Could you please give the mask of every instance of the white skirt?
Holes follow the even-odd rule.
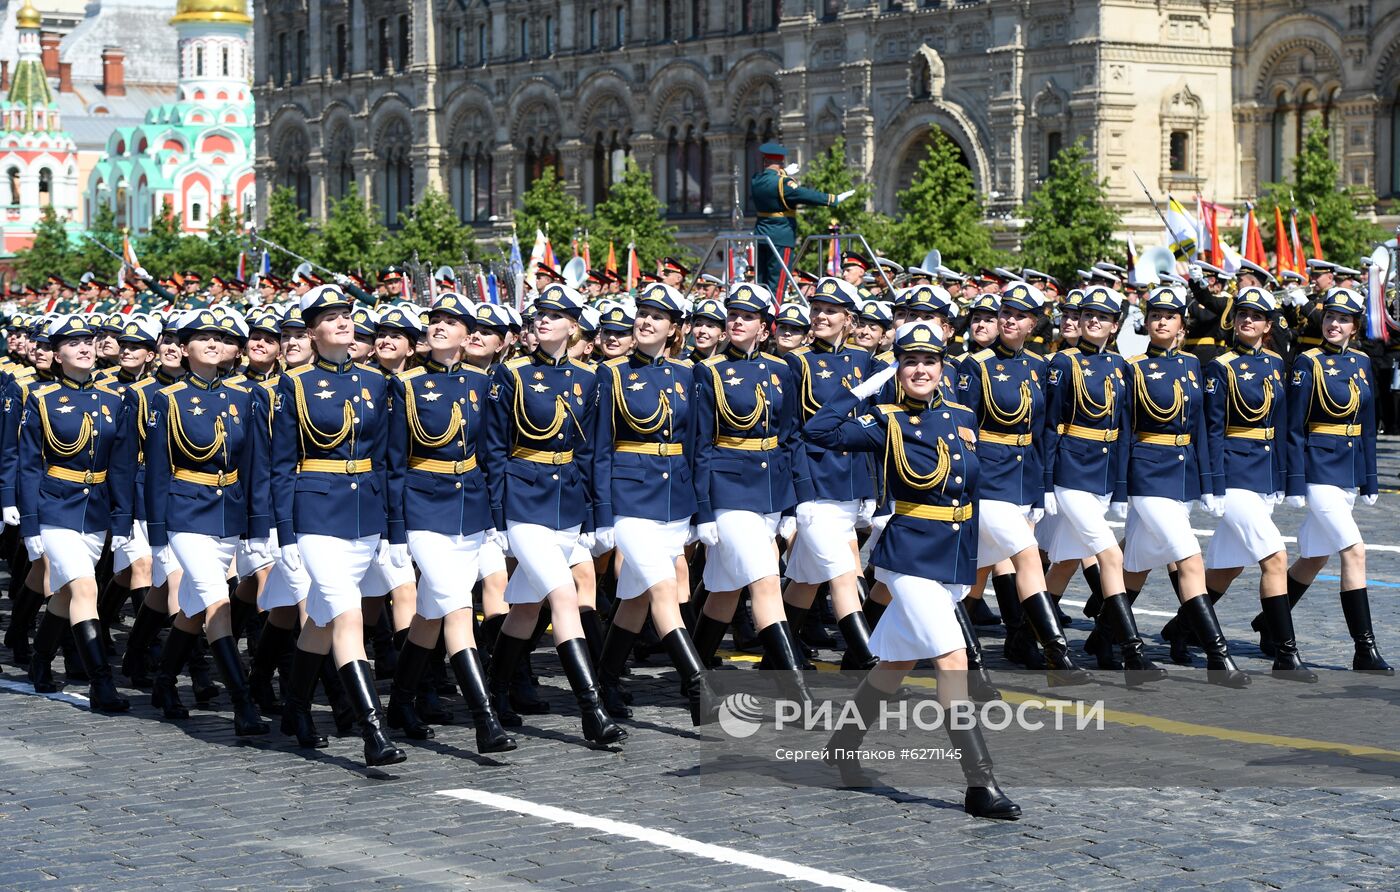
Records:
[[[622,556],[622,565],[618,577],[616,597],[628,601],[642,594],[658,583],[676,578],[676,558],[683,554],[690,527],[689,518],[668,522],[625,516],[616,518],[614,528],[617,548]]]
[[[170,534],[170,545],[184,571],[177,593],[177,599],[180,610],[186,617],[194,617],[214,604],[229,599],[228,572],[240,540],[236,536],[222,538],[193,532],[175,532]]]
[[[96,573],[95,566],[101,557],[108,535],[104,532],[84,533],[58,526],[41,525],[40,533],[48,563],[49,588],[54,592],[73,581],[85,578],[95,578]]]
[[[483,539],[478,555],[478,566],[479,578],[483,580],[496,573],[503,573],[507,571],[506,556],[502,549],[488,539]]]
[[[248,541],[241,542],[235,556],[235,571],[240,578],[249,577],[274,563],[278,547],[278,542],[276,530],[272,529],[268,538],[269,553],[266,557],[260,556],[255,557],[248,547]]]
[[[1055,486],[1055,493],[1058,510],[1056,516],[1044,518],[1037,526],[1036,531],[1039,540],[1042,525],[1054,520],[1050,527],[1053,533],[1046,550],[1052,562],[1084,559],[1095,555],[1117,544],[1117,538],[1107,523],[1105,513],[1110,501],[1109,496]]]
[[[308,534],[298,536],[297,540],[304,568],[311,581],[307,604],[308,618],[318,626],[327,627],[338,615],[361,608],[363,582],[377,556],[381,537],[377,535],[348,539],[333,536]]]
[[[1199,543],[1191,527],[1190,504],[1165,497],[1146,497],[1136,496],[1129,499],[1130,509],[1126,524],[1124,548],[1124,568],[1130,572],[1144,572],[1162,568],[1168,564],[1200,553]]]
[[[857,570],[855,556],[850,543],[856,539],[855,525],[859,512],[860,501],[817,500],[809,503],[811,512],[808,522],[798,524],[793,544],[788,555],[784,575],[795,583],[820,584]]]
[[[1334,486],[1308,484],[1306,493],[1308,513],[1298,532],[1299,553],[1302,558],[1329,556],[1363,541],[1361,534],[1352,514],[1358,491]]]
[[[542,602],[551,591],[574,584],[571,569],[574,552],[581,552],[588,561],[587,550],[577,546],[581,527],[576,526],[563,530],[554,530],[542,525],[507,521],[507,533],[510,550],[517,560],[518,564],[507,585],[504,597],[506,604],[530,604]]]
[[[708,591],[737,591],[761,579],[779,574],[779,562],[775,538],[780,518],[778,513],[766,514],[734,509],[723,509],[716,512],[719,540],[717,544],[707,549],[703,578],[703,584]]]
[[[457,535],[453,536],[425,530],[410,530],[407,535],[410,552],[421,573],[417,586],[416,613],[426,619],[439,619],[454,611],[472,607],[472,591],[478,575],[477,565],[481,545],[485,537],[484,531],[468,536]]]
[[[152,551],[149,543],[147,521],[138,520],[133,523],[132,536],[124,545],[113,552],[113,573],[120,573],[128,569],[138,560],[152,557]]]
[[[1206,569],[1230,569],[1247,567],[1286,548],[1283,538],[1272,518],[1274,503],[1265,496],[1252,491],[1238,488],[1227,488],[1225,495],[1225,511],[1206,550],[1205,563]]]
[[[265,612],[279,607],[294,607],[306,600],[311,589],[311,581],[304,564],[294,571],[288,571],[282,561],[276,560],[258,597],[258,607]]]
[[[381,539],[376,555],[361,585],[361,595],[366,598],[381,597],[402,586],[414,583],[416,578],[413,562],[402,568],[392,566],[388,558],[388,539]]]
[[[997,500],[981,499],[977,506],[979,521],[978,568],[991,566],[1037,545],[1032,526],[1027,519],[1031,508]]]
[[[872,653],[883,660],[904,661],[932,658],[965,648],[966,644],[954,612],[955,601],[965,592],[966,586],[948,587],[935,580],[886,570],[876,567],[875,578],[886,585],[893,598],[871,634],[870,645]]]

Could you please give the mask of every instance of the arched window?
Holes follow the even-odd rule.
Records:
[[[479,24],[477,31],[477,64],[485,66],[489,59],[489,47],[487,26],[484,24]]]
[[[524,185],[526,189],[541,175],[546,168],[554,168],[557,176],[560,172],[558,155],[555,147],[548,136],[543,136],[537,139],[532,136],[527,141],[525,179]]]
[[[528,18],[521,18],[519,22],[519,34],[520,54],[522,58],[528,58],[530,55],[530,43],[529,22]]]
[[[554,19],[552,15],[545,16],[544,31],[544,55],[547,57],[553,55],[555,47],[554,30]]]
[[[598,49],[599,31],[599,13],[597,9],[593,9],[589,11],[588,21],[589,35],[589,49],[594,50]]]
[[[591,206],[595,206],[606,199],[613,184],[619,180],[625,168],[625,161],[630,153],[630,147],[625,136],[615,129],[607,133],[600,131],[595,135],[592,160],[592,190],[589,197]]]
[[[204,75],[204,50],[202,46],[197,46],[194,51],[195,61],[195,77],[201,77]]]
[[[384,73],[388,68],[390,56],[390,47],[389,24],[387,18],[381,17],[377,23],[378,48],[376,73]]]
[[[9,189],[9,204],[17,207],[20,203],[20,170],[16,167],[10,167],[6,173],[6,179]]]
[[[691,0],[690,5],[689,28],[689,34],[692,39],[700,37],[702,33],[702,15],[704,3],[703,0]]]
[[[38,182],[39,192],[39,206],[44,207],[52,206],[53,201],[53,173],[49,168],[40,169]]]
[[[671,128],[668,135],[667,154],[669,172],[667,202],[669,214],[684,215],[701,213],[709,201],[708,167],[709,161],[708,150],[703,131],[693,125]]]
[[[342,198],[348,191],[354,176],[351,160],[352,148],[346,130],[340,130],[333,139],[327,153],[326,179],[329,196],[334,199]]]
[[[192,223],[197,224],[201,223],[203,210],[201,203],[195,201],[191,206],[190,218]]]
[[[660,28],[659,36],[662,41],[667,42],[674,40],[676,35],[675,20],[675,4],[670,0],[663,0],[661,5]]]
[[[625,44],[627,33],[627,16],[626,7],[620,5],[616,7],[615,22],[615,38],[614,43],[616,47],[621,47]]]
[[[335,35],[334,64],[334,74],[337,79],[344,77],[347,72],[348,51],[347,34],[346,26],[342,23],[336,26]]]
[[[398,34],[396,70],[402,72],[408,69],[411,59],[411,33],[409,29],[409,17],[401,14],[398,18]]]
[[[293,68],[294,72],[293,82],[300,85],[305,79],[309,64],[309,55],[307,35],[305,30],[299,30],[296,35],[296,51]]]
[[[466,36],[465,29],[461,27],[456,27],[453,34],[454,58],[454,64],[458,67],[462,67],[466,65]]]
[[[493,176],[492,153],[483,142],[465,144],[458,157],[456,183],[457,189],[456,202],[459,218],[464,222],[487,222],[493,214]]]
[[[1270,135],[1271,145],[1271,161],[1268,177],[1271,182],[1281,182],[1284,178],[1284,153],[1287,142],[1287,137],[1289,110],[1286,96],[1280,95],[1275,110],[1272,115]]]
[[[740,186],[744,191],[746,213],[753,213],[755,209],[752,203],[752,197],[747,185],[751,180],[763,167],[759,147],[763,144],[777,139],[772,118],[766,118],[761,121],[749,120],[746,131],[743,158],[743,179]]]
[[[381,141],[380,154],[384,160],[381,204],[384,212],[384,224],[391,229],[398,229],[400,225],[399,215],[411,206],[413,199],[413,173],[410,156],[412,135],[407,125],[403,120],[397,120],[389,127]]]
[[[230,49],[226,47],[221,49],[221,76],[226,77],[230,76]]]

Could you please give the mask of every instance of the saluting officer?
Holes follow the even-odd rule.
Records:
[[[1378,652],[1371,621],[1365,571],[1365,545],[1352,513],[1358,494],[1365,505],[1374,505],[1378,496],[1374,400],[1375,382],[1368,356],[1350,345],[1361,333],[1366,311],[1362,296],[1349,288],[1332,288],[1321,303],[1320,331],[1324,343],[1299,355],[1290,380],[1287,449],[1287,501],[1309,511],[1298,533],[1299,558],[1288,571],[1289,600],[1295,604],[1333,554],[1341,555],[1340,603],[1355,646],[1353,670],[1394,673]]]

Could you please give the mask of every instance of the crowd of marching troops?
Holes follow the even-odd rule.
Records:
[[[1067,639],[1059,599],[1076,573],[1089,585],[1087,658],[1141,686],[1166,675],[1147,655],[1132,607],[1150,572],[1168,573],[1181,606],[1163,633],[1178,664],[1202,650],[1210,683],[1245,688],[1213,608],[1244,567],[1261,568],[1257,629],[1278,677],[1316,682],[1301,658],[1290,611],[1333,555],[1341,556],[1340,608],[1354,643],[1353,669],[1389,673],[1372,631],[1355,500],[1376,501],[1377,403],[1388,390],[1359,344],[1366,325],[1358,272],[1318,263],[1301,299],[1256,266],[1232,275],[1203,263],[1144,285],[1110,262],[1085,270],[1073,289],[1034,269],[963,274],[847,254],[838,275],[793,274],[801,302],[754,280],[723,281],[668,258],[629,295],[603,270],[572,287],[557,269],[539,268],[525,310],[471,300],[444,274],[430,307],[405,300],[401,270],[385,270],[374,290],[350,275],[324,282],[304,268],[289,282],[157,281],[138,268],[104,298],[102,282],[52,283],[9,317],[0,424],[0,546],[12,577],[6,647],[40,693],[85,678],[94,711],[126,712],[116,673],[173,721],[227,691],[237,735],[269,734],[268,715],[303,748],[327,747],[311,708],[320,685],[340,734],[359,728],[371,766],[406,758],[388,732],[423,741],[453,718],[438,695],[454,681],[470,713],[479,752],[511,751],[522,716],[547,712],[530,656],[549,632],[591,745],[617,745],[627,737],[629,660],[665,653],[694,725],[713,721],[718,702],[706,673],[732,626],[736,646],[757,648],[787,697],[811,699],[802,675],[828,615],[840,631],[843,669],[867,671],[854,700],[867,725],[909,670],[931,660],[944,701],[1000,697],[985,668],[976,626],[1005,625],[1005,658],[1065,686],[1089,681]],[[1014,819],[1021,811],[999,788],[977,726],[949,730],[966,775],[969,814]],[[864,731],[844,726],[833,736],[830,760],[852,784],[865,776],[851,755]],[[1282,501],[1307,509],[1292,566],[1271,511]],[[1205,555],[1191,526],[1193,509],[1219,519]],[[1116,347],[1129,328],[1147,345],[1131,356]],[[133,616],[119,656],[111,633]]]

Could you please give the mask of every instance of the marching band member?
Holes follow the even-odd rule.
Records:
[[[49,331],[57,373],[55,381],[31,389],[21,418],[18,445],[17,493],[21,535],[31,559],[46,557],[51,595],[34,638],[28,678],[38,692],[58,691],[49,664],[71,624],[77,656],[89,680],[91,709],[101,712],[125,712],[130,703],[118,694],[100,637],[95,567],[110,531],[114,547],[121,548],[131,536],[134,423],[120,395],[93,380],[95,330],[78,316],[56,318]]]
[[[775,535],[790,538],[797,524],[790,512],[799,501],[810,501],[812,490],[796,429],[796,386],[786,362],[760,348],[773,315],[772,295],[764,286],[747,283],[732,284],[727,301],[727,348],[695,369],[696,412],[695,465],[697,537],[707,548],[703,582],[709,593],[695,629],[695,643],[703,661],[710,661],[733,615],[741,589],[749,588],[754,617],[769,665],[783,672],[783,683],[798,699],[809,700],[792,634],[783,611]]]
[[[682,619],[676,561],[683,556],[696,503],[691,464],[695,421],[693,367],[688,360],[669,359],[667,350],[680,340],[684,305],[682,296],[670,285],[653,284],[638,297],[633,339],[637,349],[629,355],[606,361],[598,370],[598,408],[593,438],[595,513],[600,544],[617,547],[622,559],[616,592],[620,602],[605,640],[599,670],[605,688],[618,686],[625,662],[649,616],[677,671],[695,726],[709,720],[712,698],[703,674],[704,667]]]
[[[842,724],[828,744],[828,761],[842,768],[843,780],[854,785],[868,785],[856,762],[842,751],[854,750],[879,714],[882,701],[893,698],[901,680],[919,659],[932,658],[939,671],[938,696],[945,706],[967,699],[965,645],[953,607],[976,575],[979,512],[974,503],[981,463],[975,448],[977,419],[968,408],[944,399],[941,385],[944,344],[941,332],[929,322],[911,322],[897,330],[895,341],[896,364],[833,396],[804,427],[805,438],[831,451],[859,451],[879,455],[894,513],[871,558],[878,578],[889,587],[894,598],[871,637],[870,646],[881,662],[862,682],[854,697],[862,722]],[[1001,791],[992,774],[992,762],[978,725],[957,729],[950,723],[948,732],[967,780],[964,810],[975,817],[1018,819],[1022,810]],[[902,400],[897,404],[882,404],[857,417],[860,405],[896,374]]]
[[[360,723],[368,765],[401,763],[406,757],[386,736],[380,722],[380,704],[364,649],[360,587],[386,533],[388,478],[402,470],[386,466],[389,381],[374,368],[350,360],[355,335],[351,303],[336,285],[319,285],[301,296],[301,313],[318,355],[315,362],[284,374],[278,384],[272,423],[272,500],[281,562],[293,573],[304,565],[311,582],[306,616],[294,657],[288,702],[284,708],[283,728],[292,727],[301,746],[323,745],[310,715],[310,699],[327,653],[334,649],[334,661]],[[406,541],[391,542],[391,562],[397,567],[407,566],[409,556]]]
[[[1181,604],[1175,622],[1194,633],[1207,656],[1208,681],[1237,689],[1250,684],[1249,676],[1234,664],[1207,591],[1199,544],[1190,524],[1191,503],[1199,500],[1207,512],[1219,517],[1224,509],[1211,490],[1213,479],[1199,361],[1176,346],[1185,326],[1186,298],[1170,287],[1154,289],[1144,307],[1150,343],[1146,354],[1129,358],[1125,374],[1128,423],[1119,436],[1131,436],[1127,476],[1127,511],[1119,501],[1114,514],[1127,519],[1123,550],[1126,586],[1131,601],[1151,570],[1176,563]]]
[[[1275,643],[1273,674],[1283,678],[1315,683],[1319,677],[1303,665],[1296,644],[1288,594],[1286,545],[1271,516],[1286,487],[1285,452],[1279,441],[1288,428],[1284,384],[1286,368],[1280,355],[1264,347],[1279,308],[1272,294],[1251,285],[1241,290],[1233,303],[1233,348],[1217,356],[1204,370],[1204,388],[1214,496],[1224,501],[1224,512],[1205,557],[1207,595],[1216,602],[1247,563],[1257,563],[1261,569],[1260,598],[1270,637]]]
[[[178,675],[203,629],[233,703],[235,732],[241,737],[268,733],[251,698],[232,627],[227,574],[240,540],[245,534],[265,552],[270,520],[267,492],[266,438],[256,424],[252,393],[247,387],[221,380],[220,369],[227,360],[227,345],[238,346],[248,333],[237,316],[204,310],[182,323],[181,336],[189,372],[181,381],[157,392],[151,400],[145,454],[148,471],[145,488],[149,536],[153,549],[170,545],[184,573],[177,594],[180,607],[164,645],[151,703],[162,708],[166,719],[188,718],[176,687]]]
[[[829,585],[833,609],[846,646],[841,665],[846,669],[870,669],[876,662],[869,648],[870,630],[863,615],[857,581],[859,572],[855,525],[860,522],[869,523],[876,509],[874,480],[866,457],[843,450],[829,450],[814,444],[803,444],[799,463],[809,468],[811,493],[796,506],[797,530],[787,558],[785,575],[789,581],[784,597],[788,627],[801,630],[820,586]],[[873,358],[867,350],[847,345],[860,297],[854,285],[833,277],[821,278],[809,304],[812,338],[809,345],[788,353],[785,357],[795,383],[795,410],[804,423],[834,396],[870,376]]]
[[[1322,300],[1320,327],[1323,345],[1302,352],[1294,364],[1289,390],[1286,500],[1295,507],[1307,507],[1308,513],[1298,533],[1299,557],[1288,571],[1289,602],[1296,603],[1334,553],[1341,556],[1340,600],[1347,626],[1355,645],[1352,669],[1395,674],[1376,647],[1366,584],[1365,545],[1351,511],[1359,494],[1364,505],[1374,505],[1378,496],[1373,372],[1367,355],[1349,345],[1359,334],[1366,312],[1364,299],[1352,289],[1333,287]],[[1268,626],[1276,656],[1286,652],[1286,643]]]
[[[1027,626],[1044,649],[1052,684],[1085,684],[1090,676],[1072,663],[1056,608],[1048,595],[1032,526],[1048,510],[1055,511],[1054,493],[1045,493],[1044,466],[1045,411],[1044,384],[1046,369],[1045,359],[1025,349],[1026,340],[1045,309],[1044,297],[1036,287],[1016,281],[1001,294],[997,338],[991,347],[972,353],[959,366],[957,392],[977,417],[980,459],[986,469],[979,492],[979,566],[986,567],[1010,559],[1015,572],[1015,592],[998,593],[1007,630],[1007,657],[1023,664],[1037,665],[1034,642],[1026,640]],[[1017,598],[1024,622],[1016,622]]]
[[[441,634],[453,669],[472,713],[479,753],[514,750],[515,742],[505,733],[490,702],[485,672],[473,637],[472,592],[477,576],[477,557],[490,522],[489,499],[484,475],[478,465],[477,451],[483,439],[485,411],[490,379],[485,373],[460,361],[474,315],[471,303],[452,291],[439,296],[428,318],[429,359],[423,365],[391,379],[393,425],[389,438],[389,462],[407,470],[391,480],[389,527],[402,527],[422,576],[417,585],[415,612],[401,647],[388,709],[390,727],[403,728],[411,739],[431,739],[434,731],[413,709],[419,681]]]
[[[1083,560],[1095,558],[1103,590],[1109,593],[1097,612],[1102,641],[1121,643],[1129,685],[1166,676],[1145,654],[1123,579],[1123,558],[1116,536],[1104,519],[1110,501],[1125,501],[1129,442],[1122,432],[1128,427],[1124,359],[1110,349],[1124,301],[1116,291],[1095,285],[1082,294],[1063,318],[1076,317],[1069,327],[1076,344],[1052,355],[1048,368],[1045,476],[1058,508],[1046,548],[1051,563],[1051,587],[1058,583],[1061,589]]]
[[[495,543],[504,550],[507,546],[519,563],[505,592],[509,610],[494,643],[490,690],[503,725],[518,726],[520,717],[510,707],[510,680],[530,645],[544,600],[549,602],[557,651],[582,715],[584,737],[598,747],[620,742],[628,735],[603,708],[580,618],[578,594],[570,565],[575,546],[592,544],[591,503],[589,485],[592,446],[588,438],[596,400],[594,369],[569,357],[583,307],[582,297],[566,285],[550,284],[535,302],[536,347],[530,355],[504,363],[494,371],[488,405],[485,457]]]

